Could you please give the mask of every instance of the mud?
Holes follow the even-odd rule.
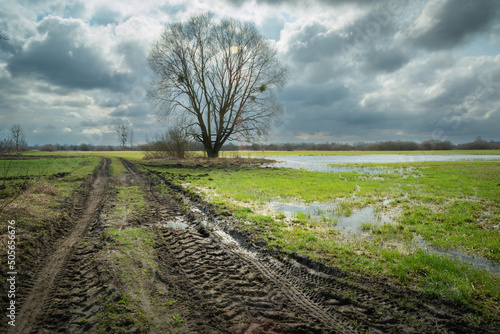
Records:
[[[453,333],[495,333],[498,323],[476,327],[461,320],[464,312],[472,312],[455,306],[444,300],[431,300],[414,291],[402,288],[384,279],[354,275],[320,263],[298,254],[285,254],[278,249],[266,250],[264,242],[245,230],[240,230],[238,222],[221,214],[208,203],[159,177],[141,172],[130,162],[122,160],[129,173],[114,179],[109,174],[109,161],[105,159],[99,173],[92,179],[86,196],[73,199],[69,204],[77,221],[67,233],[57,239],[54,248],[45,261],[34,269],[29,284],[33,287],[25,292],[16,328],[12,328],[8,333],[171,333]],[[126,263],[128,272],[137,273],[153,267],[152,275],[137,275],[134,289],[124,283],[113,252],[113,245],[105,233],[112,227],[116,229],[142,228],[152,232],[155,237],[151,264],[136,258]],[[106,214],[111,210],[116,193],[112,189],[113,185],[139,186],[150,210],[140,216],[132,214],[125,221],[111,222]],[[130,303],[121,302],[124,295],[134,296]],[[159,186],[167,187],[168,192],[162,191]]]

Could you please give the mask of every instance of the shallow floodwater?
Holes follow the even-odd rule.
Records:
[[[438,247],[430,245],[423,239],[418,237],[413,239],[412,246],[418,249],[423,249],[431,253],[442,255],[471,265],[477,268],[481,268],[494,273],[500,273],[500,263],[495,263],[485,258],[478,256],[463,253],[458,251],[442,249]]]
[[[255,157],[257,158],[270,159],[278,162],[266,166],[273,167],[280,167],[300,169],[304,169],[312,171],[331,172],[352,172],[368,174],[380,174],[393,172],[390,168],[378,167],[343,167],[330,166],[330,164],[349,164],[372,163],[404,163],[419,162],[442,161],[460,161],[487,160],[500,161],[500,155],[469,155],[461,154],[439,155],[412,155],[390,154],[376,154],[372,155],[336,156],[283,156]]]
[[[373,208],[369,206],[356,210],[349,216],[336,215],[335,211],[337,204],[333,203],[314,203],[310,204],[292,203],[287,203],[271,201],[269,204],[270,209],[276,213],[282,213],[289,218],[297,217],[297,215],[304,214],[314,220],[318,221],[322,221],[326,224],[340,231],[345,237],[364,238],[370,238],[371,234],[362,230],[361,225],[365,223],[377,224],[394,223],[389,215],[383,213],[375,214]],[[477,268],[483,269],[495,273],[500,273],[500,264],[491,261],[480,256],[471,255],[455,250],[443,249],[429,244],[423,239],[419,237],[415,237],[412,242],[410,247],[412,251],[419,249],[425,250],[431,253],[445,256],[462,262]],[[405,248],[400,244],[392,244],[399,248]]]
[[[278,202],[274,203],[270,203],[275,212],[282,212],[288,217],[293,217],[300,213],[306,214],[312,219],[319,221],[323,220],[328,224],[335,227],[343,233],[355,235],[361,233],[362,231],[360,227],[362,223],[388,223],[392,221],[389,217],[384,215],[376,216],[372,207],[366,207],[355,211],[349,216],[344,216],[335,214],[335,210],[337,205],[333,203],[329,204],[322,204],[318,203],[314,204],[281,203]]]

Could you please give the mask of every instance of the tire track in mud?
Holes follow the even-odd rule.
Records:
[[[9,333],[29,333],[33,332],[37,321],[45,312],[50,304],[59,302],[54,294],[55,288],[64,275],[71,267],[71,260],[75,250],[75,246],[80,240],[90,225],[99,214],[104,199],[105,191],[109,177],[109,159],[103,159],[101,167],[92,184],[90,193],[86,200],[85,207],[76,208],[75,214],[81,212],[80,216],[73,229],[67,237],[60,241],[58,246],[52,255],[49,256],[44,267],[37,274],[37,278],[31,283],[32,287],[27,296],[23,298],[22,305],[17,317],[16,327],[10,328]]]
[[[159,230],[163,240],[164,249],[159,250],[163,258],[174,255],[180,269],[190,283],[190,293],[198,295],[202,303],[223,319],[227,326],[237,330],[246,326],[254,326],[261,318],[278,323],[274,324],[287,332],[305,332],[354,333],[358,331],[350,320],[337,313],[333,313],[321,303],[320,299],[305,286],[300,279],[292,276],[284,266],[278,270],[280,262],[268,255],[246,249],[218,226],[214,217],[205,215],[199,208],[190,206],[191,216],[199,216],[193,220],[179,224],[169,210],[163,210]],[[140,178],[144,178],[131,163],[121,160],[131,173]]]
[[[242,323],[255,326],[254,322],[261,318],[276,322],[275,326],[287,331],[312,332],[323,332],[327,328],[343,328],[343,333],[349,333],[349,324],[331,316],[304,292],[298,290],[296,286],[285,280],[263,262],[261,257],[240,247],[229,235],[214,226],[208,226],[207,220],[193,220],[193,216],[203,214],[195,208],[190,211],[191,222],[171,206],[159,209],[160,221],[157,227],[162,238],[163,247],[158,249],[161,258],[174,257],[179,269],[189,282],[191,294],[196,295],[207,310],[217,310],[211,312],[218,316],[225,325],[225,330]],[[122,160],[129,172],[136,178],[143,179],[142,186],[151,184],[144,180],[145,176],[126,160]]]

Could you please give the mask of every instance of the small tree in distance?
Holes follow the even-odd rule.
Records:
[[[11,146],[12,151],[17,152],[19,152],[26,149],[27,145],[24,132],[22,128],[19,124],[13,124],[11,128],[11,142],[12,148]]]
[[[285,84],[287,69],[277,58],[277,51],[270,41],[264,39],[253,23],[246,23],[226,18],[217,23],[211,13],[192,17],[186,22],[172,24],[166,28],[158,41],[153,45],[148,57],[149,66],[157,74],[157,80],[153,82],[149,93],[161,118],[177,116],[183,120],[181,128],[196,141],[202,143],[209,157],[218,157],[219,152],[226,141],[233,139],[249,141],[266,133],[274,119],[281,114],[281,108],[276,101],[274,92]]]
[[[120,124],[122,125],[119,125],[116,131],[118,135],[119,143],[121,144],[122,148],[125,148],[129,135],[129,131],[128,127],[124,124]]]

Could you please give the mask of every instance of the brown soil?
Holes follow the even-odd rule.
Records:
[[[144,174],[128,161],[122,160],[129,173],[116,179],[109,176],[109,161],[105,160],[97,176],[93,177],[87,198],[75,199],[72,205],[79,219],[70,231],[58,239],[53,250],[40,266],[34,268],[26,294],[16,320],[16,326],[8,333],[177,333],[435,333],[497,333],[496,325],[476,327],[462,321],[461,310],[442,300],[430,300],[413,291],[402,288],[380,278],[356,276],[299,255],[266,250],[263,241],[242,230],[232,218],[219,215],[215,209],[195,196],[188,197],[183,190],[154,175]],[[143,228],[155,235],[152,264],[142,258],[130,259],[124,269],[134,277],[134,287],[123,280],[123,267],[117,266],[115,249],[107,234],[111,224],[116,229]],[[115,194],[108,185],[139,186],[151,210],[142,215],[131,214],[126,220],[110,222],[107,213],[112,210]],[[160,190],[158,184],[170,188],[170,194]],[[123,296],[131,296],[131,301],[123,303]],[[6,332],[4,319],[1,330]]]

